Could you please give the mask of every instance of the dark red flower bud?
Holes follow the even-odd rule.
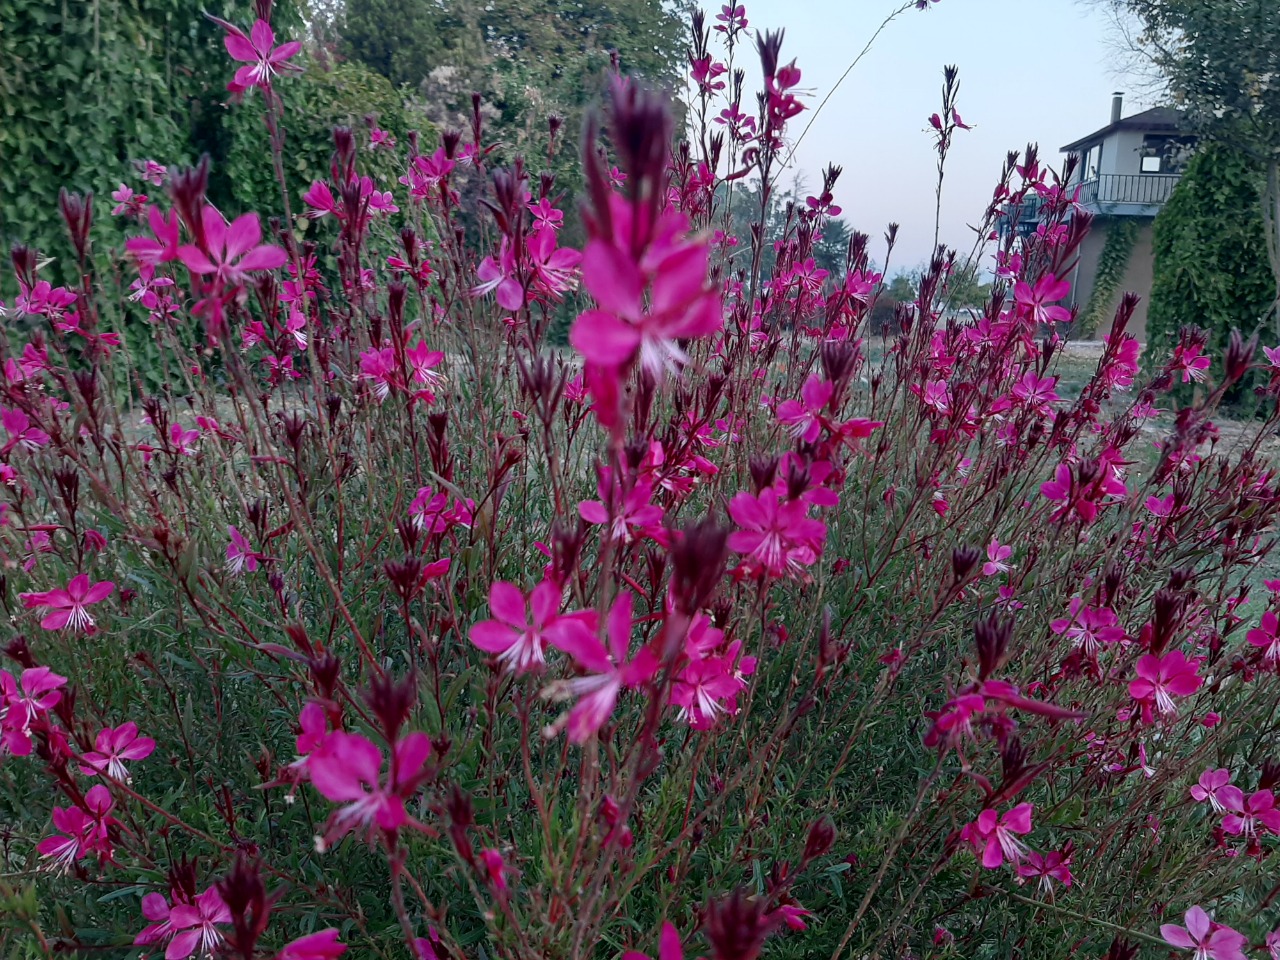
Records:
[[[671,588],[676,608],[686,614],[691,614],[707,606],[717,589],[724,574],[727,551],[727,531],[709,516],[679,532],[671,548],[672,574]]]
[[[86,259],[93,216],[92,204],[93,196],[92,192],[83,195],[61,188],[59,192],[59,209],[67,228],[78,258],[82,262]]]
[[[767,903],[748,894],[744,888],[738,887],[732,894],[709,902],[705,909],[704,932],[710,944],[713,960],[757,960],[771,925],[767,917]]]
[[[963,545],[953,549],[952,558],[953,573],[956,581],[960,582],[964,581],[976,566],[981,556],[981,552],[978,548],[971,545]]]
[[[413,674],[397,679],[385,673],[374,678],[365,694],[365,701],[379,721],[382,735],[388,743],[395,743],[402,727],[409,717],[418,699],[418,680]]]
[[[833,822],[830,817],[824,816],[811,823],[805,845],[801,864],[805,864],[826,854],[833,847],[836,837],[836,830]]]
[[[230,912],[233,932],[229,940],[235,951],[245,958],[252,958],[259,938],[266,928],[271,910],[271,905],[262,880],[258,862],[242,854],[237,859],[231,871],[216,885],[219,894]]]
[[[1012,619],[1004,619],[993,613],[985,619],[975,622],[973,628],[979,663],[979,679],[986,680],[1003,665],[1006,658],[1008,644],[1012,637],[1013,623]]]

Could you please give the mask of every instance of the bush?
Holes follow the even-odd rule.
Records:
[[[1065,274],[1082,238],[1054,175],[1027,160],[997,196],[1041,194],[1049,229],[1010,254],[980,319],[935,326],[953,255],[940,250],[880,355],[861,346],[877,298],[864,235],[852,235],[838,287],[811,259],[838,173],[787,224],[767,279],[757,287],[763,233],[712,240],[725,216],[711,159],[672,149],[671,111],[663,99],[619,78],[612,87],[608,157],[584,142],[586,249],[560,247],[554,184],[484,165],[485,145],[446,137],[435,152],[398,150],[404,230],[386,230],[384,184],[368,176],[363,141],[340,135],[328,182],[308,188],[306,207],[335,264],[331,278],[313,267],[323,250],[248,213],[228,221],[205,203],[207,168],[180,170],[127,247],[139,305],[174,375],[160,390],[138,391],[128,346],[102,323],[97,284],[50,287],[29,250],[13,252],[31,339],[3,345],[3,597],[13,625],[0,682],[5,833],[1,920],[6,955],[322,957],[460,957],[769,956],[1130,956],[1211,935],[1218,956],[1266,937],[1275,840],[1277,591],[1264,577],[1280,496],[1261,439],[1280,423],[1270,382],[1268,419],[1235,451],[1217,445],[1214,405],[1251,368],[1254,343],[1232,342],[1221,379],[1179,415],[1150,462],[1154,404],[1209,361],[1186,337],[1167,366],[1140,382],[1127,298],[1096,372],[1072,402],[1058,399],[1054,372]],[[770,34],[759,43],[766,84],[759,121],[726,138],[720,163],[770,178],[801,80]],[[274,79],[241,64],[237,77],[274,129],[289,123],[285,47]],[[484,237],[467,237],[455,189],[466,159],[491,180]],[[580,280],[591,300],[570,325],[570,354],[546,346],[556,309]],[[86,263],[94,240],[80,199],[68,195],[60,212]],[[724,40],[741,44],[745,26],[726,8]]]

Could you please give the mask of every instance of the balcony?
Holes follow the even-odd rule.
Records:
[[[1081,206],[1095,214],[1126,216],[1154,216],[1168,199],[1180,178],[1178,174],[1124,174],[1097,176],[1080,184],[1078,201]]]

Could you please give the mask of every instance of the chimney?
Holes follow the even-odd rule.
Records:
[[[1121,119],[1123,100],[1123,92],[1114,92],[1111,107],[1111,116],[1110,121],[1112,124],[1116,123]]]

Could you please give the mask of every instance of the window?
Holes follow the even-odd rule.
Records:
[[[1194,149],[1196,139],[1190,136],[1146,135],[1139,152],[1140,164],[1140,171],[1145,174],[1181,174]]]
[[[1086,182],[1097,178],[1099,173],[1102,145],[1098,144],[1091,147],[1087,150],[1083,159],[1081,180]]]

